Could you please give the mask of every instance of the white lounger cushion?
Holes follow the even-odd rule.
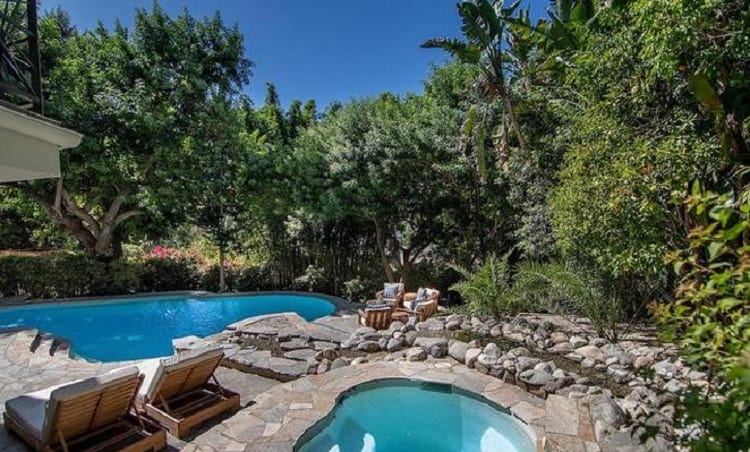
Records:
[[[16,397],[7,401],[5,405],[6,411],[28,431],[41,441],[48,442],[53,432],[55,419],[51,419],[58,402],[73,399],[86,393],[98,390],[103,385],[133,378],[138,376],[139,372],[135,366],[117,369],[99,376],[68,382]]]
[[[164,358],[157,358],[141,362],[139,366],[144,376],[144,380],[138,392],[138,397],[142,399],[152,400],[161,384],[161,380],[166,376],[167,372],[194,365],[208,359],[213,359],[224,354],[223,349],[219,347],[208,347],[199,349],[184,351],[170,357]]]
[[[5,406],[6,410],[10,416],[20,424],[30,433],[35,437],[41,440],[46,408],[51,392],[61,385],[59,385],[34,392],[22,395],[6,401]]]

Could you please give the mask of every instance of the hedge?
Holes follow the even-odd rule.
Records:
[[[119,260],[105,264],[83,254],[62,253],[53,255],[35,256],[0,256],[0,297],[25,296],[32,298],[53,298],[126,294],[136,292],[195,290],[218,291],[218,267],[214,266],[205,271],[200,270],[197,262],[189,258],[151,258],[135,261]],[[279,288],[267,267],[228,268],[227,275],[228,289],[236,291],[274,290]]]

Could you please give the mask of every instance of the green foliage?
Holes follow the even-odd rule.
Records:
[[[466,280],[451,285],[450,289],[459,293],[466,303],[471,312],[482,315],[506,315],[523,311],[527,306],[513,291],[513,283],[507,256],[500,258],[493,254],[487,257],[484,262],[473,271],[457,265],[450,265],[450,267],[461,274]]]
[[[294,283],[295,287],[312,292],[315,291],[320,291],[326,282],[325,270],[310,264],[305,270],[303,274],[296,278],[295,277]]]
[[[364,302],[368,297],[372,296],[372,291],[367,288],[365,284],[361,281],[356,278],[344,282],[344,290],[343,292],[346,299],[351,302]]]
[[[86,255],[78,253],[52,253],[44,255],[0,257],[0,297],[23,295],[33,298],[56,298],[126,294],[135,292],[201,290],[218,291],[218,266],[200,267],[195,259],[189,256],[149,257],[142,259],[121,259],[104,264]],[[241,292],[282,289],[268,266],[232,266],[227,273],[228,289]]]
[[[238,29],[227,27],[218,15],[198,20],[185,12],[172,18],[156,2],[152,10],[137,9],[133,29],[128,31],[118,22],[111,31],[101,25],[93,31],[79,33],[58,22],[60,15],[45,18],[40,27],[42,52],[50,63],[45,80],[47,114],[73,129],[86,132],[81,145],[61,154],[62,181],[43,180],[20,185],[23,190],[39,203],[52,221],[62,226],[78,240],[83,248],[103,259],[113,259],[119,257],[121,241],[139,225],[142,232],[160,228],[179,220],[181,211],[175,204],[179,197],[178,185],[169,182],[181,177],[179,162],[186,157],[181,154],[183,140],[210,111],[208,99],[217,92],[236,94],[248,79],[250,63],[244,56],[242,37]]]
[[[627,319],[617,293],[620,287],[613,287],[611,281],[580,269],[572,269],[555,262],[540,264],[532,262],[523,262],[518,267],[513,288],[515,294],[537,308],[537,310],[567,314],[583,315],[590,321],[598,336],[615,343],[627,329]]]
[[[705,433],[692,444],[696,450],[744,450],[750,447],[750,363],[750,246],[750,204],[734,205],[730,196],[705,191],[696,183],[686,202],[687,211],[695,223],[689,234],[690,242],[684,250],[672,253],[669,258],[681,280],[674,302],[655,306],[655,311],[668,339],[679,341],[683,346],[686,359],[696,368],[708,372],[715,394],[706,395],[694,390],[684,401],[683,421],[688,425],[698,423]]]

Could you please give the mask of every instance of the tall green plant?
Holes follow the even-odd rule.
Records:
[[[458,292],[467,304],[470,311],[477,314],[492,315],[512,314],[523,310],[523,305],[513,292],[508,255],[500,258],[491,253],[484,262],[473,271],[459,265],[452,264],[448,266],[461,274],[466,280],[451,285],[450,289]]]
[[[618,340],[626,330],[626,320],[617,292],[617,288],[606,282],[604,278],[555,262],[545,263],[524,262],[519,265],[513,289],[518,297],[526,300],[538,309],[543,311],[582,315],[588,318],[598,335],[614,342]]]
[[[707,372],[711,386],[710,394],[694,390],[685,398],[680,420],[687,425],[700,425],[703,434],[691,442],[695,450],[748,450],[750,444],[750,301],[750,203],[735,205],[729,196],[706,192],[696,183],[685,205],[695,225],[689,235],[690,243],[686,249],[672,253],[669,257],[680,280],[675,302],[655,307],[655,314],[664,328],[667,339],[678,341],[683,345],[685,357],[692,366]]]

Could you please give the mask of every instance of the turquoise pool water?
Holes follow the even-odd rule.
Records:
[[[334,311],[334,305],[320,297],[277,294],[272,295],[230,296],[197,298],[189,295],[94,300],[78,302],[57,303],[9,308],[0,310],[0,329],[27,326],[68,339],[71,343],[73,354],[87,359],[105,362],[150,358],[172,354],[172,339],[189,335],[204,336],[219,332],[226,326],[247,317],[284,312],[295,312],[308,321],[330,314]]]
[[[408,380],[384,380],[358,386],[339,403],[330,416],[320,422],[321,429],[309,439],[303,436],[297,451],[304,452],[393,452],[400,451],[423,452],[533,452],[535,448],[533,442],[519,421],[465,392],[443,384],[413,382]]]

